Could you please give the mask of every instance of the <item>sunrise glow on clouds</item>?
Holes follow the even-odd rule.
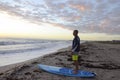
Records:
[[[0,2],[0,25],[1,23],[0,30],[0,37],[10,37],[27,38],[31,38],[50,39],[72,39],[72,32],[74,29],[78,29],[80,33],[80,37],[84,40],[111,40],[115,39],[120,40],[120,8],[120,1],[118,0],[3,0],[1,1]]]
[[[1,26],[5,26],[4,27],[0,27],[0,32],[2,37],[5,36],[5,37],[10,36],[21,38],[26,38],[24,37],[29,38],[38,38],[49,39],[50,37],[54,39],[57,39],[55,38],[60,39],[61,37],[61,35],[63,35],[67,37],[70,37],[67,35],[72,34],[70,33],[72,32],[66,29],[64,29],[60,27],[53,27],[53,25],[45,23],[40,23],[39,25],[31,23],[22,19],[19,19],[21,18],[11,16],[5,13],[3,14],[0,13],[0,18],[3,20],[0,20],[0,22]],[[67,34],[66,33],[67,31]]]

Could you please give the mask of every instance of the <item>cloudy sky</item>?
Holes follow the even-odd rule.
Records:
[[[1,22],[4,19],[8,20],[8,18],[10,19],[9,23],[15,23],[14,20],[17,21],[18,21],[19,24],[24,24],[19,26],[20,27],[24,25],[27,25],[20,29],[26,30],[25,31],[26,33],[28,28],[30,30],[28,32],[36,35],[32,30],[37,27],[38,27],[43,30],[46,30],[47,28],[47,32],[52,33],[49,36],[50,39],[50,36],[56,37],[57,35],[62,37],[59,38],[63,38],[67,36],[69,40],[72,37],[68,35],[70,34],[72,30],[77,29],[79,30],[80,34],[80,36],[84,39],[101,39],[120,39],[120,1],[118,0],[1,0],[0,2],[0,6]],[[1,34],[2,36],[6,34],[5,31],[10,33],[9,29],[8,31],[4,30],[7,28],[8,29],[8,27],[4,28],[4,29]],[[39,38],[45,38],[41,36],[37,32],[37,38],[39,35]],[[0,29],[3,29],[3,27],[8,25],[4,25],[3,23],[3,26],[0,26]],[[44,35],[45,33],[46,32],[41,33]],[[29,35],[25,35],[24,37],[25,37]],[[13,29],[11,32],[14,32]],[[46,36],[44,37],[49,37],[47,36]],[[27,26],[32,26],[30,27]],[[58,31],[61,30],[60,32]]]

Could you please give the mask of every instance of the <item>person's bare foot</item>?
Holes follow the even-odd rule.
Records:
[[[73,70],[73,74],[77,74],[78,72],[78,70]]]

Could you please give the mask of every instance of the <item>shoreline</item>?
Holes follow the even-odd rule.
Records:
[[[0,66],[0,73],[5,72],[6,72],[17,67],[22,66],[25,64],[30,64],[30,63],[35,61],[46,56],[53,55],[57,53],[58,52],[63,51],[69,48],[71,46],[67,46],[69,47],[58,49],[57,51],[47,54],[43,55],[39,57],[38,57],[28,60],[21,62],[11,64],[3,66]]]
[[[98,75],[94,78],[91,78],[91,80],[119,80],[120,78],[119,73],[120,75],[120,60],[119,62],[120,54],[120,44],[117,44],[117,45],[113,43],[102,42],[98,41],[100,42],[90,41],[92,42],[86,42],[81,44],[81,48],[79,56],[79,68],[83,70],[91,71],[96,73]],[[56,74],[51,74],[43,71],[38,68],[37,64],[44,64],[53,66],[64,67],[74,68],[74,66],[70,55],[71,51],[70,52],[70,47],[69,47],[58,50],[57,52],[41,56],[41,57],[36,58],[20,63],[10,65],[0,68],[0,80],[79,80],[83,78],[80,78],[70,77],[55,75]],[[84,80],[89,80],[89,78],[85,78]],[[6,72],[5,70],[8,68],[8,69]]]

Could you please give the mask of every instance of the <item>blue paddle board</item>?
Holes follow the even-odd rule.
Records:
[[[73,69],[61,67],[50,66],[41,64],[38,64],[39,68],[45,71],[55,74],[67,76],[76,77],[84,77],[88,78],[90,77],[94,77],[97,75],[95,73],[83,70],[78,70],[78,73],[77,74],[73,74]]]

